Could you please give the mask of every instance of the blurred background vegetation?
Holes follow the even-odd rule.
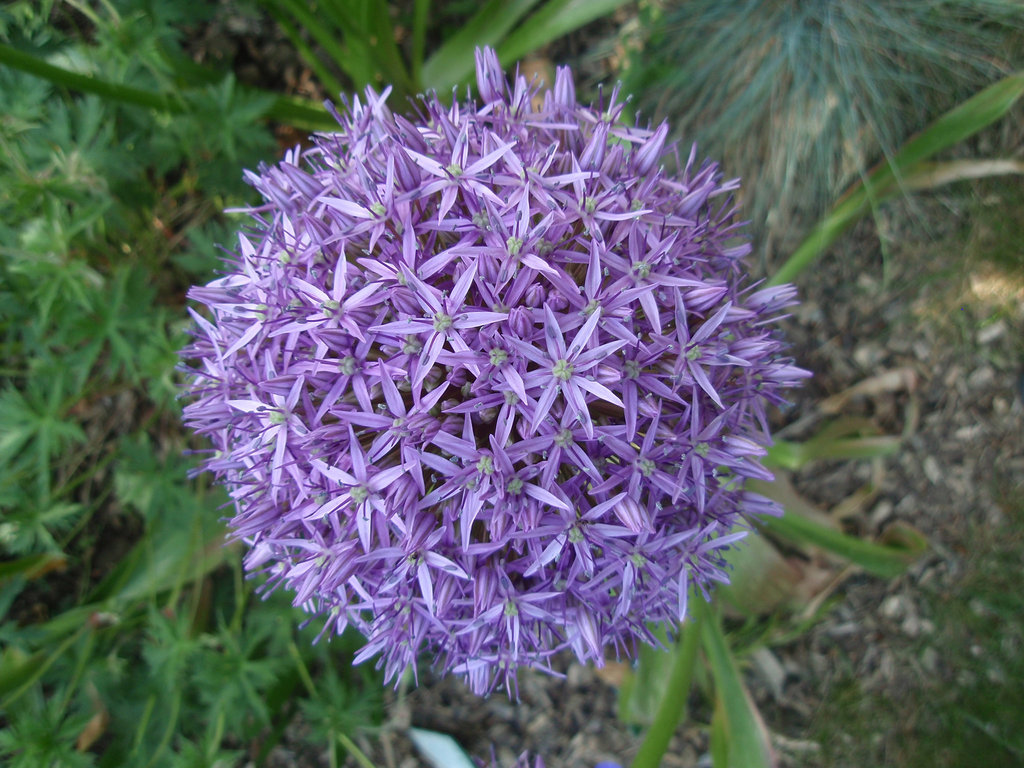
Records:
[[[396,109],[422,88],[462,89],[472,71],[472,46],[494,44],[507,64],[528,56],[541,73],[566,54],[592,79],[581,90],[581,102],[594,98],[599,75],[622,79],[642,120],[668,119],[677,135],[740,176],[762,269],[778,265],[858,182],[867,191],[867,210],[878,214],[871,169],[898,156],[904,142],[979,90],[1024,68],[1024,15],[1019,2],[990,0],[536,2],[358,2],[118,0],[15,0],[0,7],[0,703],[0,760],[12,766],[227,766],[261,762],[281,743],[317,764],[357,764],[384,720],[380,678],[370,667],[350,667],[358,637],[314,645],[317,632],[283,594],[260,599],[257,582],[242,577],[238,545],[222,547],[225,494],[192,474],[201,445],[184,434],[179,422],[177,352],[186,342],[185,290],[212,279],[237,221],[221,211],[253,199],[240,174],[331,123],[317,103],[325,96],[393,82]],[[1024,519],[1017,513],[998,531],[973,531],[974,554],[959,595],[928,595],[946,628],[944,652],[960,661],[966,677],[945,696],[900,703],[924,709],[950,743],[908,739],[898,765],[969,765],[983,752],[991,765],[1020,764],[1022,695],[1003,686],[992,696],[976,660],[997,658],[1009,679],[1024,679],[1021,644],[1024,603],[1012,579],[1020,570]],[[961,241],[967,260],[984,260],[1024,284],[1024,195],[1017,175],[1010,184],[958,182],[958,199],[978,212]],[[870,732],[877,717],[900,717],[892,701],[863,695],[854,676],[846,676],[827,695],[816,723],[826,760],[850,760],[828,752],[838,721],[846,733]],[[1009,118],[949,156],[1004,151],[1021,162],[1019,104]],[[1002,485],[1006,509],[1024,509],[1024,490],[1009,480]]]

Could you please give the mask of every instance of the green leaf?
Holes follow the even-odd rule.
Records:
[[[266,0],[263,4],[273,18],[318,80],[321,86],[332,94],[340,93],[344,90],[341,83],[323,63],[302,35],[300,28],[293,23],[280,3],[270,0]]]
[[[283,19],[284,14],[290,15],[298,25],[292,28],[293,40],[301,40],[301,31],[305,30],[334,62],[353,82],[358,90],[373,83],[378,64],[369,42],[369,30],[361,28],[355,21],[352,3],[342,10],[337,4],[329,2],[313,5],[297,0],[263,0],[262,4],[273,11],[276,18]],[[304,44],[300,49],[310,66],[323,75],[324,71],[316,62],[315,53]],[[331,76],[330,82],[324,82],[325,86],[341,89],[338,81]]]
[[[719,754],[725,750],[729,756],[724,764],[730,768],[768,768],[776,764],[771,748],[767,731],[746,688],[721,628],[720,619],[713,609],[707,609],[710,614],[702,625],[702,644],[708,660],[715,687],[717,727],[722,728],[721,737],[716,739]]]
[[[9,721],[6,728],[0,731],[0,758],[9,758],[2,763],[9,768],[40,768],[44,767],[85,768],[94,764],[93,755],[75,749],[76,739],[90,719],[92,713],[79,708],[68,713],[58,692],[48,697],[44,696],[41,689],[35,689],[26,706],[9,711]]]
[[[195,514],[190,525],[184,525],[169,514],[158,519],[132,551],[97,588],[89,598],[90,603],[112,601],[113,605],[122,606],[168,591],[176,590],[201,578],[222,563],[225,559],[224,530],[221,524],[205,514]]]
[[[800,571],[784,557],[765,536],[750,536],[723,554],[730,567],[729,583],[717,586],[716,594],[745,615],[754,616],[770,614],[793,602],[801,576]]]
[[[124,438],[121,444],[118,458],[115,467],[114,486],[119,502],[137,511],[148,521],[152,522],[164,516],[179,519],[184,511],[196,504],[194,491],[185,480],[192,465],[181,453],[181,446],[175,443],[159,452],[153,444],[153,438],[143,432]]]
[[[152,521],[144,536],[79,606],[70,609],[48,621],[40,627],[48,638],[57,638],[77,629],[94,612],[107,612],[115,617],[160,594],[179,591],[187,585],[201,579],[224,562],[228,552],[224,542],[224,528],[216,517],[224,496],[219,493],[192,497],[190,508],[178,510],[178,516],[167,514]]]
[[[4,585],[13,578],[21,576],[29,580],[36,579],[51,571],[64,569],[68,560],[63,554],[48,552],[29,555],[0,563],[0,585]]]
[[[3,649],[0,659],[0,699],[6,698],[13,690],[19,689],[37,679],[48,655],[45,651],[41,650],[30,655],[17,647],[11,646]]]
[[[543,7],[533,14],[498,46],[497,50],[501,63],[510,63],[518,60],[548,43],[578,29],[586,24],[610,13],[625,3],[626,0],[550,0]]]
[[[788,511],[780,518],[763,517],[759,523],[768,531],[795,541],[810,544],[824,548],[859,565],[867,571],[883,578],[894,578],[900,575],[927,550],[927,538],[909,526],[898,526],[898,534],[894,531],[893,544],[889,545],[875,543],[854,537],[797,514],[792,514]],[[758,491],[764,493],[764,488]]]
[[[768,285],[790,282],[805,269],[845,231],[875,206],[903,192],[906,187],[906,179],[919,172],[928,174],[929,168],[916,166],[941,151],[973,135],[1006,114],[1024,93],[1024,71],[1004,78],[940,117],[917,136],[905,143],[890,160],[883,163],[850,189],[823,220],[819,222],[795,252],[769,280]]]
[[[668,672],[663,695],[654,718],[630,768],[658,768],[680,721],[685,717],[687,700],[691,689],[704,612],[702,607],[691,612],[680,631],[680,637],[671,655],[671,667]]]
[[[812,461],[820,459],[871,459],[895,454],[899,449],[902,438],[895,436],[879,435],[877,427],[865,418],[841,417],[828,422],[811,437],[801,442],[778,440],[768,450],[764,464],[770,468],[800,469]]]
[[[538,0],[489,0],[450,38],[424,62],[422,69],[423,87],[443,93],[449,92],[452,87],[468,80],[474,71],[476,47],[495,47],[515,25],[537,4]]]
[[[0,43],[0,63],[33,74],[50,82],[79,92],[96,94],[105,100],[124,103],[173,114],[180,114],[187,111],[186,105],[177,95],[167,92],[153,92],[118,83],[98,77],[91,77],[51,64],[36,56],[22,52],[8,45]],[[337,127],[337,123],[321,105],[311,100],[294,97],[276,96],[261,119],[285,123],[304,130],[330,130]]]

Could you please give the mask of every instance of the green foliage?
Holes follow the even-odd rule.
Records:
[[[46,698],[39,689],[34,689],[24,704],[11,713],[11,721],[7,729],[0,731],[0,755],[10,761],[5,764],[12,768],[38,768],[42,766],[60,766],[64,768],[84,768],[95,765],[93,756],[76,751],[74,745],[76,739],[90,718],[89,712],[76,709],[69,712],[63,707],[60,692]]]
[[[243,202],[242,168],[273,157],[277,146],[261,119],[280,100],[242,88],[228,75],[196,71],[181,62],[182,25],[200,22],[213,4],[118,0],[102,4],[14,2],[0,8],[0,41],[16,51],[30,50],[47,66],[146,93],[162,89],[177,108],[166,112],[135,102],[75,94],[36,76],[0,65],[0,426],[0,763],[17,767],[56,766],[235,766],[247,755],[272,750],[296,716],[309,717],[317,738],[333,728],[335,743],[380,718],[380,681],[369,671],[351,672],[352,643],[312,644],[317,628],[297,629],[304,617],[281,596],[259,601],[241,574],[240,547],[225,547],[221,516],[226,496],[188,477],[196,464],[179,423],[177,352],[186,342],[185,287],[209,279],[218,262],[213,243],[231,241],[220,209]],[[300,688],[296,662],[317,671],[312,691]]]
[[[432,89],[443,95],[472,78],[475,48],[481,46],[495,47],[503,64],[508,66],[547,44],[624,5],[625,0],[491,0],[482,4],[440,3],[432,25],[430,0],[415,0],[410,10],[407,4],[378,2],[374,0],[324,0],[311,4],[297,0],[260,0],[331,95],[344,91],[392,85],[393,105],[402,110],[408,97]],[[397,45],[395,32],[399,27],[412,30],[404,50]],[[426,55],[425,40],[440,39],[432,53]],[[445,21],[453,15],[459,22],[452,28],[446,28]]]
[[[636,108],[647,117],[667,117],[686,144],[697,140],[701,152],[721,160],[728,173],[744,177],[745,205],[758,233],[780,236],[795,224],[806,226],[823,214],[844,189],[936,115],[965,99],[971,92],[1024,66],[1024,20],[1017,0],[813,0],[806,2],[743,0],[669,0],[647,4],[649,16],[634,50],[626,80],[627,89],[638,96]]]

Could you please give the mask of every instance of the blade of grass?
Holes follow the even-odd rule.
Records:
[[[0,586],[4,585],[18,576],[22,576],[27,580],[33,580],[41,577],[54,570],[64,570],[68,559],[62,554],[46,553],[29,555],[0,563]]]
[[[415,94],[416,90],[398,47],[389,11],[390,4],[373,1],[368,6],[369,14],[368,23],[370,35],[369,44],[376,51],[375,60],[379,63],[384,82],[392,86],[392,98],[403,104],[408,97]]]
[[[279,4],[272,1],[264,2],[264,6],[292,44],[303,60],[319,80],[321,85],[332,95],[337,95],[345,90],[340,81],[333,75],[303,38],[299,30],[291,22]]]
[[[800,443],[779,440],[768,449],[765,464],[770,467],[780,467],[792,470],[800,469],[811,461],[821,459],[867,459],[895,454],[899,449],[901,442],[900,438],[895,436],[875,436],[855,438],[835,439],[825,441],[810,440]]]
[[[685,715],[687,700],[691,687],[703,616],[703,610],[695,610],[684,625],[677,643],[665,693],[637,754],[630,768],[658,768],[676,728]]]
[[[276,6],[280,12],[289,14],[301,29],[307,30],[313,38],[337,66],[351,78],[358,90],[373,82],[375,67],[370,50],[365,41],[366,31],[353,28],[343,14],[336,14],[331,7],[320,7],[321,19],[313,15],[308,4],[294,0],[262,0],[262,4],[267,7]]]
[[[500,44],[497,49],[500,61],[504,64],[512,63],[544,45],[577,29],[592,21],[608,14],[625,3],[625,0],[558,0],[547,3],[532,15]]]
[[[390,64],[384,57],[374,38],[379,33],[375,30],[371,16],[373,9],[368,6],[365,0],[323,0],[317,8],[339,32],[350,50],[350,59],[336,62],[352,79],[359,90],[370,84],[378,89],[387,84],[393,85],[393,94],[402,94],[407,76],[399,55],[397,68],[394,72],[389,69]],[[373,5],[387,16],[389,4],[373,0]],[[386,35],[394,42],[394,33],[388,16],[386,20]]]
[[[39,57],[19,50],[0,42],[0,63],[42,78],[50,82],[79,92],[96,94],[103,98],[166,112],[179,113],[185,110],[185,104],[169,94],[155,93],[112,82],[75,72],[53,65]]]
[[[922,535],[907,527],[896,546],[889,546],[868,541],[848,535],[796,514],[788,512],[779,518],[762,517],[759,522],[767,530],[791,540],[821,547],[855,563],[869,572],[887,579],[901,575],[927,548],[927,541]]]
[[[919,134],[904,144],[890,160],[877,167],[862,181],[854,185],[823,220],[819,222],[793,254],[768,281],[768,286],[790,282],[805,269],[848,228],[875,206],[906,188],[905,179],[916,171],[915,166],[939,152],[973,135],[1004,115],[1024,93],[1024,71],[1004,78],[940,117]]]
[[[453,87],[470,79],[474,68],[476,46],[496,46],[519,20],[523,18],[538,0],[488,0],[462,27],[425,61],[422,67],[423,86],[442,93],[447,92]]]
[[[0,682],[0,710],[10,711],[10,707],[60,658],[87,632],[92,632],[92,627],[87,623],[82,623],[76,632],[70,635],[49,654],[41,651],[19,660],[4,658],[3,678]]]
[[[738,668],[722,631],[717,611],[707,605],[701,608],[710,614],[703,623],[701,635],[703,648],[707,657],[715,687],[716,703],[716,719],[720,720],[722,730],[720,742],[728,754],[727,765],[731,768],[768,768],[776,764],[770,745],[767,731],[744,685]]]
[[[95,94],[105,99],[174,114],[184,113],[188,108],[183,101],[168,93],[154,93],[75,72],[50,64],[40,58],[0,43],[0,63],[42,78],[57,85],[79,92]],[[287,124],[303,130],[330,130],[337,127],[337,123],[321,105],[310,100],[278,95],[262,117],[267,120]]]
[[[430,0],[415,0],[413,15],[411,73],[414,92],[421,92],[425,89],[423,83],[423,70],[425,50],[426,31],[430,8]]]

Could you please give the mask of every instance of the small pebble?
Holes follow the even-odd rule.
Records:
[[[982,345],[986,345],[991,343],[1003,336],[1007,329],[1005,322],[999,319],[998,321],[984,327],[978,331],[976,338],[978,343]]]
[[[938,652],[932,647],[928,646],[922,651],[920,659],[923,668],[930,674],[935,674],[938,672],[939,658]]]
[[[871,512],[869,517],[872,528],[879,529],[892,515],[894,511],[894,506],[892,502],[888,500],[881,500]]]
[[[892,595],[884,600],[880,608],[880,612],[883,617],[890,619],[896,619],[906,613],[905,604],[905,598],[901,595]]]
[[[991,366],[985,365],[973,371],[968,375],[967,384],[970,389],[981,389],[989,386],[995,381],[995,371]]]

